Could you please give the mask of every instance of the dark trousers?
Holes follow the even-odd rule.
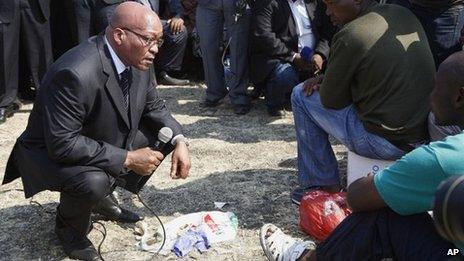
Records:
[[[27,92],[29,87],[33,86],[39,89],[41,80],[53,62],[53,58],[51,36],[49,17],[46,17],[39,5],[39,1],[48,8],[50,4],[50,0],[20,0],[20,18],[21,22],[20,33],[21,42],[20,57],[19,86]]]
[[[38,89],[41,80],[44,75],[53,62],[52,51],[50,36],[50,30],[49,17],[46,17],[39,5],[39,1],[45,6],[49,4],[48,0],[24,0],[19,1],[6,0],[11,2],[15,6],[11,20],[7,23],[0,23],[0,107],[6,107],[12,104],[16,98],[20,86],[25,89],[22,91],[28,92],[31,85]]]
[[[258,88],[265,88],[265,92],[266,104],[269,109],[282,109],[284,105],[290,101],[290,97],[292,90],[300,81],[300,77],[298,69],[290,63],[277,63],[273,69],[267,77],[263,83],[257,84]]]
[[[94,22],[92,14],[92,10],[94,7],[94,0],[51,0],[51,24],[52,30],[53,52],[55,59],[58,59],[63,53],[86,40],[91,36],[98,33],[94,28]]]
[[[184,56],[187,44],[188,36],[187,30],[185,28],[178,34],[173,34],[170,29],[170,27],[166,20],[162,20],[163,30],[164,42],[160,49],[158,55],[157,53],[155,68],[159,71],[164,71],[168,72],[173,71],[181,71],[182,67]]]
[[[20,23],[19,2],[15,0],[0,0],[3,1],[8,1],[12,8],[10,9],[14,10],[10,21],[6,22],[1,21],[0,24],[0,107],[6,107],[13,103],[17,95],[18,87],[18,76],[19,70],[18,61],[19,53]]]
[[[90,229],[91,223],[90,219],[92,210],[99,202],[103,198],[113,191],[116,186],[120,186],[132,192],[137,193],[141,189],[151,176],[141,176],[133,172],[123,173],[117,178],[109,175],[103,171],[98,171],[92,170],[80,173],[67,180],[61,187],[60,194],[60,202],[57,213],[57,228],[65,231],[66,239],[62,242],[66,250],[81,249],[87,246],[88,242],[85,238]],[[156,138],[153,131],[149,131],[145,128],[141,128],[129,149],[132,150],[149,146],[154,143]],[[166,156],[174,149],[171,145],[161,152]]]
[[[447,255],[449,249],[456,249],[454,245],[440,237],[435,228],[432,218],[426,213],[419,214],[408,216],[401,216],[389,209],[385,209],[374,212],[354,213],[347,217],[332,233],[325,241],[318,245],[316,250],[317,260],[351,260],[355,261],[370,260],[381,260],[385,258],[391,258],[394,260],[403,260],[407,261],[420,260],[450,260],[450,256]],[[461,260],[462,256],[455,258]]]
[[[445,59],[453,53],[462,50],[462,46],[459,40],[464,23],[464,5],[457,5],[445,10],[441,10],[426,8],[413,4],[411,6],[411,10],[418,18],[424,28],[435,62],[437,68]]]

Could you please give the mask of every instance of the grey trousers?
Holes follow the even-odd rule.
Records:
[[[206,100],[213,101],[217,101],[223,98],[228,94],[233,105],[247,105],[251,102],[246,92],[248,85],[248,59],[249,33],[251,14],[250,12],[242,16],[236,21],[234,16],[235,10],[235,0],[218,0],[208,2],[203,4],[200,2],[197,7],[196,16],[196,24],[199,36],[206,82],[207,86],[206,95]],[[226,28],[227,39],[231,38],[230,45],[230,61],[231,77],[227,83],[224,77],[224,68],[222,62],[222,52],[221,48],[223,41],[224,24]]]

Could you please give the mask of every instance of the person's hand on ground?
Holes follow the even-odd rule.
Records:
[[[312,59],[313,70],[315,74],[321,71],[323,66],[324,61],[323,60],[322,56],[318,54],[313,54],[311,61]]]
[[[183,19],[178,17],[175,17],[170,19],[166,22],[170,25],[170,29],[173,34],[179,34],[182,30],[184,27],[184,21]]]
[[[128,168],[128,169],[133,171],[138,174],[143,176],[150,175],[154,172],[164,158],[163,154],[159,151],[155,151],[147,147],[133,151],[129,151],[127,154],[126,159],[124,163],[124,167]]]
[[[186,143],[182,141],[181,141],[177,143],[172,155],[171,170],[170,174],[171,178],[176,179],[182,178],[183,179],[187,178],[191,165],[189,153]]]
[[[302,90],[307,96],[310,96],[314,91],[318,91],[323,78],[321,77],[323,76],[316,76],[308,79],[303,83]]]

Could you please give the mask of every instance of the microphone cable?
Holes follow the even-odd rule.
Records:
[[[165,244],[166,240],[166,231],[163,223],[157,214],[144,202],[139,194],[140,193],[136,193],[137,196],[139,201],[143,204],[142,205],[152,213],[158,221],[159,222],[162,229],[163,235],[163,240],[161,245],[157,252],[155,253],[156,255],[160,253],[160,252],[163,248]]]
[[[101,249],[103,244],[106,239],[107,235],[107,230],[104,224],[96,220],[91,220],[91,226],[93,230],[93,228],[102,234],[102,238],[98,246],[97,251],[99,256],[102,261],[106,260],[103,258]],[[161,251],[165,245],[166,239],[166,231],[163,223],[159,217],[152,208],[149,207],[141,197],[139,193],[136,193],[137,198],[146,209],[152,214],[153,214],[160,224],[163,234],[163,239],[162,243],[160,247],[154,255],[158,255]],[[52,211],[45,208],[42,204],[35,200],[34,201],[33,196],[29,202],[30,205],[35,205],[40,208],[43,212],[47,214],[52,215],[57,214]],[[9,189],[0,191],[0,194],[4,194],[9,192],[16,191],[23,192],[23,189],[19,189],[13,188],[15,189]],[[98,229],[92,224],[97,224],[101,226],[103,230]],[[64,223],[74,229],[74,227],[65,221],[66,220],[61,219]]]

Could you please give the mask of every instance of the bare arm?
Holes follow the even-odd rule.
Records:
[[[384,201],[381,197],[376,188],[374,184],[374,176],[367,176],[359,179],[352,183],[348,188],[347,199],[349,207],[355,212],[372,211],[387,207],[386,203]]]

